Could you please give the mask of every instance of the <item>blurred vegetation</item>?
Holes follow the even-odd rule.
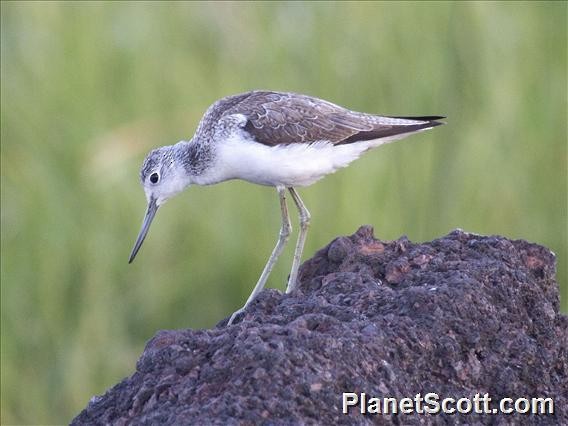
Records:
[[[361,224],[374,224],[376,236],[392,240],[406,233],[413,242],[434,239],[458,227],[472,232],[527,239],[550,247],[557,255],[563,312],[568,311],[567,264],[567,149],[566,2],[504,3],[113,3],[1,2],[1,423],[67,423],[91,398],[131,373],[146,341],[159,329],[210,327],[242,305],[251,290],[277,237],[280,214],[275,190],[236,181],[205,188],[194,187],[162,208],[134,265],[126,262],[144,213],[145,199],[138,181],[138,168],[149,149],[190,138],[203,112],[216,98],[257,88],[305,92],[357,110],[396,115],[446,114],[448,125],[375,150],[351,166],[300,192],[313,216],[304,258],[338,235],[353,233]],[[293,250],[288,246],[268,284],[284,290]]]

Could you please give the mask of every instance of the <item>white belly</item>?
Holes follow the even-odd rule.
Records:
[[[280,145],[271,147],[241,138],[236,136],[219,143],[216,149],[214,165],[195,182],[203,185],[212,184],[231,179],[240,179],[261,185],[294,187],[310,185],[326,175],[346,166],[368,150],[391,140],[399,139],[409,134],[390,138],[339,145],[334,145],[325,141],[316,142],[311,144],[298,144]]]

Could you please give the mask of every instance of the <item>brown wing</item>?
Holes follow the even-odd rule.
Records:
[[[270,146],[297,143],[310,143],[318,141],[328,141],[334,144],[342,144],[382,138],[404,133],[408,133],[442,124],[434,120],[442,117],[421,117],[417,119],[378,116],[351,111],[326,101],[300,94],[274,92],[256,91],[240,98],[239,102],[224,110],[222,116],[237,114],[244,115],[247,119],[244,128],[257,142]]]

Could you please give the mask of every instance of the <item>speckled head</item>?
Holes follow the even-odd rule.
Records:
[[[151,199],[155,199],[157,206],[164,204],[170,198],[182,191],[189,185],[190,180],[178,151],[182,148],[177,144],[172,146],[165,146],[151,151],[147,156],[144,161],[140,171],[140,179],[144,189],[148,203]]]
[[[178,151],[182,148],[181,143],[171,146],[165,146],[151,151],[146,157],[140,171],[140,178],[146,197],[148,204],[142,226],[132,251],[129,260],[129,264],[133,261],[147,234],[153,219],[159,207],[169,199],[182,191],[190,184],[190,180],[182,161]]]

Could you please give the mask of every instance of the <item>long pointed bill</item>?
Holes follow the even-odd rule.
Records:
[[[129,263],[132,263],[142,244],[147,234],[150,227],[152,221],[158,209],[158,205],[156,203],[156,199],[151,198],[148,204],[147,210],[143,221],[142,226],[133,248],[129,259]]]

